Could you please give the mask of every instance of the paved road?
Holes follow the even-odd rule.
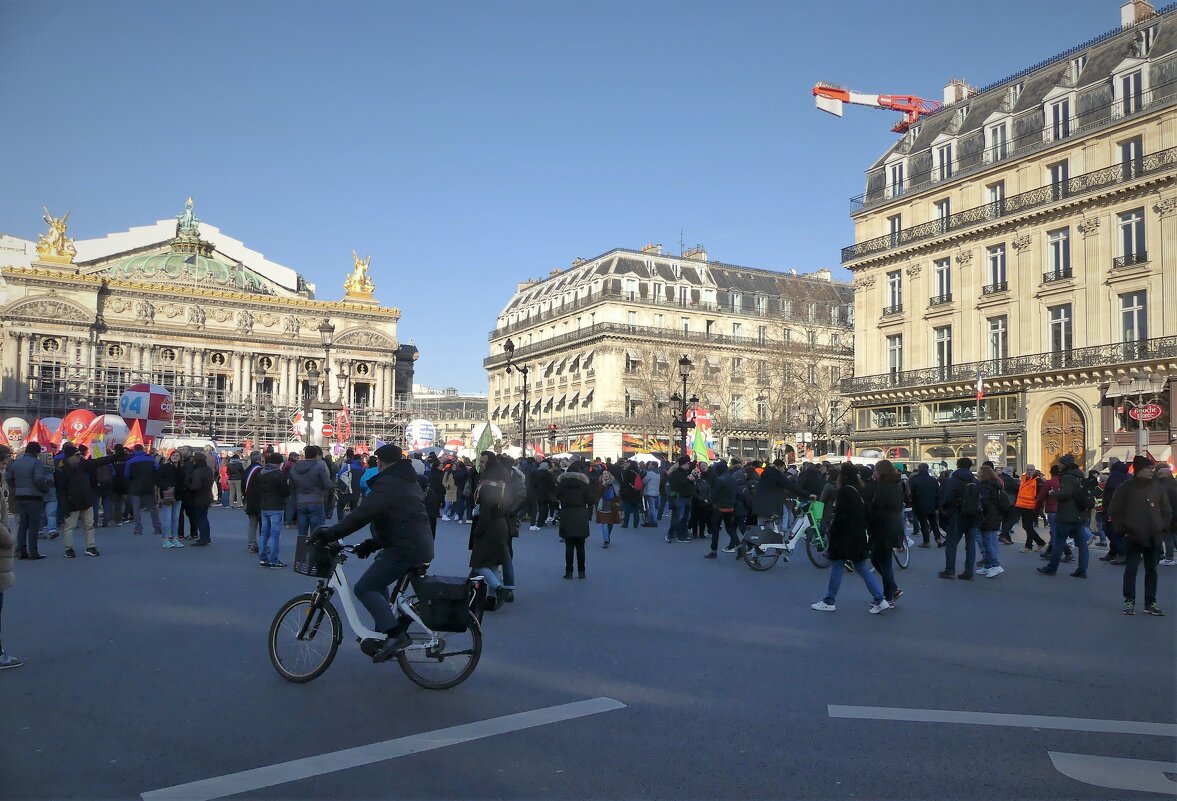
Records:
[[[865,589],[854,575],[843,584],[837,613],[821,614],[807,607],[824,593],[826,575],[803,559],[757,574],[730,557],[708,561],[702,543],[667,545],[655,529],[619,530],[608,552],[590,538],[587,581],[563,581],[563,550],[552,529],[525,533],[517,550],[518,602],[486,617],[484,658],[471,680],[449,692],[420,691],[393,665],[374,666],[349,641],[325,676],[302,687],[281,681],[269,665],[264,635],[279,604],[311,583],[294,573],[261,570],[244,550],[244,517],[237,511],[213,509],[214,546],[163,551],[152,536],[132,537],[129,526],[100,532],[101,558],[61,559],[59,541],[45,544],[51,559],[18,563],[17,587],[5,595],[5,642],[28,666],[0,674],[0,799],[137,798],[142,793],[438,730],[598,698],[614,699],[625,707],[291,781],[234,796],[241,798],[727,798],[1050,799],[1159,798],[1158,793],[1102,787],[1063,775],[1049,752],[1176,763],[1177,570],[1161,567],[1163,618],[1120,615],[1119,569],[1095,562],[1087,581],[1034,574],[1039,559],[1004,548],[1008,572],[999,579],[949,583],[936,578],[942,552],[916,549],[911,570],[900,573],[901,609],[869,617]],[[1116,785],[1115,774],[1160,775],[1153,787],[1176,786],[1152,765],[1055,757],[1069,772]],[[1050,716],[1046,721],[1018,717],[954,722],[862,719],[920,714],[834,709],[830,705]],[[467,526],[442,522],[435,573],[465,573]],[[1057,717],[1170,724],[1135,734],[1113,724],[1053,720]],[[321,761],[297,763],[314,774]]]

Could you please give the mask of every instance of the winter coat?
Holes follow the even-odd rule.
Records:
[[[1054,493],[1058,492],[1061,487],[1061,482],[1059,476],[1053,476],[1044,482],[1044,488],[1046,495],[1044,510],[1047,514],[1057,513],[1058,508],[1057,502],[1054,497]]]
[[[1085,478],[1083,473],[1077,466],[1073,465],[1063,470],[1059,478],[1059,488],[1052,493],[1056,505],[1057,515],[1055,520],[1059,523],[1077,523],[1089,518],[1088,511],[1079,509],[1077,499]]]
[[[139,496],[154,494],[156,483],[156,475],[157,467],[155,458],[145,452],[135,452],[126,462],[122,470],[128,482],[127,494]]]
[[[825,483],[825,478],[821,471],[815,467],[809,466],[801,472],[797,479],[796,483],[799,495],[806,498],[810,496],[819,496]]]
[[[873,482],[873,492],[864,493],[864,500],[867,504],[867,525],[872,553],[883,553],[899,545],[904,535],[903,519],[904,501],[903,487],[899,481],[886,483],[882,482]]]
[[[443,470],[444,474],[442,481],[444,492],[445,500],[450,503],[456,502],[458,498],[458,492],[457,485],[455,481],[452,469]]]
[[[194,507],[210,507],[212,502],[211,491],[214,480],[214,474],[213,469],[209,467],[205,459],[197,459],[196,463],[185,473],[185,500],[188,505]]]
[[[227,470],[228,479],[231,481],[238,481],[243,480],[245,471],[245,466],[240,458],[234,456],[228,461]]]
[[[530,475],[530,485],[527,490],[531,496],[537,503],[548,504],[552,503],[552,496],[556,486],[556,481],[547,463],[543,463]]]
[[[557,482],[555,496],[560,504],[560,536],[566,540],[587,538],[591,532],[589,525],[596,499],[587,476],[582,473],[570,471],[563,474]]]
[[[738,488],[732,472],[720,467],[720,462],[708,475],[713,475],[708,496],[709,502],[715,510],[735,510]]]
[[[502,480],[481,479],[477,493],[476,502],[479,508],[479,515],[471,528],[470,543],[471,554],[469,564],[470,568],[496,568],[510,560],[510,529],[508,519],[508,503],[506,482]]]
[[[12,498],[23,498],[44,499],[46,493],[54,482],[53,471],[38,458],[28,454],[23,454],[8,466],[5,479],[10,488]],[[42,483],[42,487],[37,486]]]
[[[13,586],[15,581],[14,566],[14,560],[16,545],[16,539],[9,527],[9,513],[7,497],[4,492],[0,490],[0,594]]]
[[[913,510],[918,514],[928,514],[936,511],[940,488],[939,483],[928,471],[918,470],[910,480]]]
[[[957,468],[950,476],[944,486],[944,491],[940,506],[942,510],[955,519],[959,512],[959,497],[964,484],[976,483],[976,477],[966,468]],[[972,524],[977,524],[975,519],[965,518]]]
[[[1111,466],[1109,477],[1104,485],[1103,504],[1102,509],[1110,519],[1111,502],[1118,487],[1129,481],[1131,477],[1128,472],[1128,463],[1120,461]]]
[[[620,496],[617,490],[617,481],[612,481],[607,484],[603,481],[595,487],[596,513],[596,521],[602,524],[611,525],[621,523],[622,517]],[[607,493],[612,489],[612,497],[606,498]]]
[[[415,565],[432,561],[434,554],[433,538],[424,501],[424,494],[410,461],[402,458],[369,480],[370,492],[359,506],[330,529],[329,538],[337,539],[370,525],[372,538],[380,548],[390,550],[397,561]]]
[[[694,483],[690,479],[689,468],[684,468],[676,464],[670,469],[667,479],[668,488],[674,495],[680,498],[691,498],[695,493]]]
[[[97,492],[91,479],[93,472],[103,465],[113,462],[115,457],[109,456],[94,460],[81,460],[75,465],[70,465],[64,459],[55,473],[55,481],[59,506],[63,505],[68,512],[81,511],[92,508],[97,501]]]
[[[1172,533],[1177,533],[1177,479],[1170,476],[1163,479],[1154,479],[1155,483],[1161,488],[1168,501],[1171,512],[1169,531]]]
[[[333,491],[333,484],[328,467],[323,461],[316,459],[303,459],[294,464],[288,471],[297,505],[319,505],[324,504],[329,492]],[[406,462],[411,472],[412,466]]]
[[[855,562],[868,558],[871,553],[868,538],[866,508],[860,491],[852,486],[843,486],[837,492],[834,516],[829,529],[828,538],[828,555],[831,560],[848,560]]]
[[[242,484],[242,488],[244,500],[245,511],[248,516],[258,516],[261,510],[255,501],[251,502],[248,491],[253,479],[260,477],[260,471],[264,468],[263,464],[252,462],[244,469]],[[280,466],[275,467],[281,472]]]
[[[622,501],[637,502],[641,500],[642,491],[636,488],[637,481],[641,474],[635,467],[632,466],[623,471],[619,486]]]
[[[1004,495],[1008,498],[1005,488],[1001,480],[980,482],[979,495],[982,505],[982,513],[978,526],[981,532],[1000,531],[1005,514],[999,508],[1000,496]]]
[[[649,497],[656,497],[660,495],[661,477],[661,471],[656,468],[651,468],[644,473],[642,495]]]
[[[787,487],[792,483],[775,465],[768,465],[760,475],[752,505],[752,512],[762,521],[766,520],[771,517],[780,517],[785,503]]]
[[[1131,480],[1120,485],[1113,496],[1110,513],[1113,518],[1116,532],[1131,542],[1146,548],[1155,548],[1159,546],[1172,521],[1173,513],[1165,488],[1154,479],[1144,479],[1133,476]]]
[[[275,465],[265,465],[259,474],[253,477],[246,492],[246,501],[247,507],[256,506],[259,511],[275,511],[284,510],[286,503],[286,499],[291,493],[290,483],[279,467]]]

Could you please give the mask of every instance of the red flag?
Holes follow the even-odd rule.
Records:
[[[142,430],[142,424],[140,419],[134,419],[132,423],[127,437],[124,443],[124,447],[128,450],[132,449],[136,445],[146,445]]]
[[[26,442],[35,442],[41,445],[43,449],[48,447],[52,442],[52,436],[45,425],[39,418],[34,423],[27,438]]]
[[[78,436],[74,444],[80,446],[84,445],[88,446],[96,436],[104,435],[105,425],[105,415],[99,415],[92,420]]]

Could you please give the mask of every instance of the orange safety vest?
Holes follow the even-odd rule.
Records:
[[[1031,476],[1027,474],[1027,476],[1023,476],[1016,499],[1015,507],[1025,509],[1033,509],[1037,507],[1038,487],[1038,480],[1036,476]]]

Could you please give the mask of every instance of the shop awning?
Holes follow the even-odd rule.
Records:
[[[570,407],[575,406],[578,400],[579,396],[579,390],[573,392],[571,396],[568,400],[568,406]]]
[[[630,349],[626,349],[626,353],[629,359],[633,361],[642,361],[642,357],[641,354],[634,350]]]

